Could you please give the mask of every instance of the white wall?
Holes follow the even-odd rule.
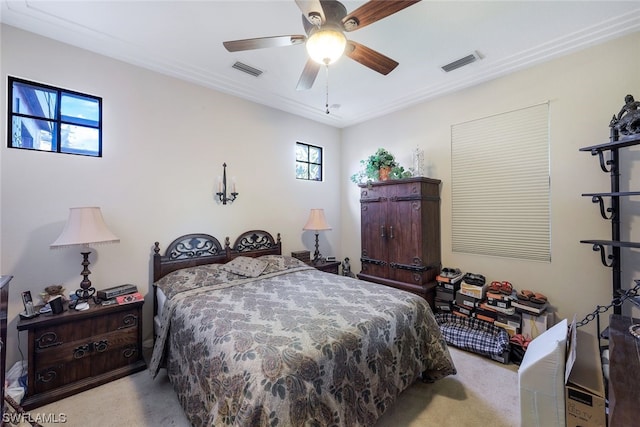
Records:
[[[284,253],[304,249],[313,250],[314,235],[302,231],[310,208],[323,207],[334,230],[320,234],[322,254],[340,256],[340,133],[337,129],[155,73],[3,25],[1,35],[1,98],[6,101],[6,82],[9,75],[103,97],[103,158],[94,158],[6,148],[6,143],[1,143],[1,247],[0,270],[2,274],[15,276],[10,285],[8,367],[18,359],[16,325],[21,308],[20,291],[30,290],[34,297],[49,284],[64,284],[69,292],[78,288],[82,271],[80,250],[75,248],[53,250],[48,247],[62,230],[70,207],[95,205],[100,207],[111,230],[121,239],[120,243],[96,247],[90,257],[91,281],[99,289],[125,283],[134,283],[146,297],[144,327],[146,338],[151,334],[150,262],[153,243],[158,240],[163,248],[178,235],[194,232],[206,232],[222,240],[228,235],[232,240],[244,231],[258,228],[282,234]],[[325,182],[296,181],[294,166],[296,140],[325,147]],[[228,175],[236,177],[239,196],[235,203],[224,206],[214,201],[217,177],[222,175],[222,162],[228,163]],[[0,123],[3,142],[7,131],[4,118]],[[2,102],[0,117],[6,118],[6,102]],[[20,341],[26,355],[25,335]]]
[[[352,258],[354,272],[359,272],[359,190],[349,179],[361,160],[380,146],[392,150],[403,164],[410,165],[410,150],[418,146],[425,150],[429,176],[442,180],[442,264],[487,275],[488,280],[510,280],[517,289],[534,289],[548,294],[560,317],[583,316],[597,305],[610,301],[611,274],[588,245],[578,243],[582,238],[609,238],[609,224],[600,218],[597,207],[580,193],[608,190],[609,177],[600,171],[596,158],[577,149],[607,141],[609,118],[620,109],[627,92],[640,98],[640,32],[515,74],[340,131],[333,128],[84,51],[3,25],[1,32],[1,94],[5,101],[7,74],[104,97],[104,157],[100,159],[8,149],[3,142],[0,149],[1,186],[0,273],[15,276],[11,284],[9,322],[8,363],[18,360],[15,326],[22,307],[19,296],[24,289],[35,294],[49,284],[63,283],[69,291],[78,288],[82,268],[79,249],[48,249],[62,229],[70,206],[101,205],[107,223],[122,242],[96,248],[91,256],[92,281],[98,289],[126,282],[135,283],[145,295],[149,293],[151,248],[155,240],[166,246],[177,235],[192,232],[207,232],[222,239],[254,227],[282,233],[285,253],[304,248],[313,250],[313,235],[300,231],[310,208],[324,207],[333,230],[320,235],[322,254]],[[547,101],[551,104],[552,263],[539,263],[457,254],[451,252],[450,163],[450,125]],[[294,179],[293,148],[297,140],[326,147],[326,167],[324,183],[301,182]],[[223,161],[229,165],[229,174],[236,177],[240,196],[233,205],[218,205],[212,195]],[[638,147],[623,154],[623,188],[640,190],[640,151]],[[638,277],[638,252],[625,250],[623,283]],[[639,215],[623,231],[624,239],[640,241]],[[145,334],[150,335],[152,302],[148,294],[145,306]],[[640,213],[636,197],[623,205],[623,215]],[[6,135],[6,120],[0,120],[0,135]],[[0,117],[6,117],[6,101],[0,107]]]
[[[560,317],[571,317],[576,313],[579,321],[598,304],[607,305],[611,299],[611,271],[600,263],[599,254],[593,252],[590,245],[578,243],[582,239],[611,239],[610,223],[601,219],[597,205],[580,194],[609,190],[609,175],[601,172],[597,158],[578,150],[582,147],[608,142],[608,124],[613,114],[617,114],[629,93],[640,100],[640,32],[481,85],[345,129],[343,133],[342,174],[345,188],[342,201],[342,254],[354,259],[353,271],[359,272],[359,261],[359,189],[356,185],[347,183],[349,175],[358,170],[358,162],[379,147],[386,147],[397,156],[403,165],[411,166],[411,150],[417,146],[424,149],[428,176],[442,180],[441,199],[443,265],[485,275],[489,281],[508,280],[518,289],[532,289],[546,294]],[[453,253],[451,247],[451,180],[450,131],[451,125],[529,106],[546,101],[550,102],[551,152],[552,263],[542,263]],[[622,186],[629,190],[640,190],[640,147],[628,149],[622,155]],[[640,241],[639,217],[629,218],[629,214],[639,215],[638,197],[623,201],[623,239]],[[623,284],[628,287],[632,280],[640,278],[639,251],[623,250]]]

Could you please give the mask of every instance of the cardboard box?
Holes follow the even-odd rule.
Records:
[[[515,327],[506,323],[503,323],[496,320],[494,323],[494,325],[502,328],[506,330],[510,337],[512,337],[516,334],[518,333],[518,328]]]
[[[473,308],[466,307],[457,305],[458,304],[453,304],[453,311],[460,314],[464,315],[466,317],[471,317],[471,316],[473,312]]]
[[[517,329],[517,333],[520,333],[522,321],[522,317],[520,313],[514,313],[513,315],[509,315],[499,312],[498,311],[496,318],[497,321],[507,324]]]
[[[449,302],[453,301],[455,297],[455,293],[453,290],[447,289],[443,287],[438,286],[437,288],[436,286],[436,293],[435,298],[436,298],[442,301],[449,301]]]
[[[506,309],[511,308],[511,303],[512,299],[510,295],[495,293],[487,291],[485,297],[486,295],[486,303],[491,306],[502,308]]]
[[[562,319],[559,323],[549,329],[539,337],[530,342],[522,359],[518,372],[520,411],[520,427],[564,427],[566,407],[565,402],[565,381],[568,323],[566,319]]]
[[[481,286],[471,285],[463,281],[457,294],[462,294],[478,299],[484,299],[486,291],[488,287],[487,285]]]
[[[554,324],[554,314],[551,312],[546,312],[540,315],[534,315],[525,313],[521,313],[522,317],[521,328],[521,335],[535,339]]]
[[[476,311],[472,314],[472,317],[474,317],[480,320],[491,323],[495,323],[496,319],[492,317],[488,316],[485,315]]]
[[[442,287],[446,289],[454,291],[458,291],[460,289],[461,279],[461,275],[459,279],[455,279],[443,278],[440,276],[436,276],[436,279],[438,287]]]
[[[463,276],[462,272],[461,274],[457,276],[452,278],[450,277],[445,277],[441,275],[437,275],[435,280],[439,283],[444,284],[448,284],[457,285],[458,287],[462,280]]]
[[[546,311],[548,307],[548,303],[540,304],[526,303],[521,300],[512,301],[511,305],[516,308],[519,312],[532,314],[537,315],[541,314]]]
[[[468,318],[469,316],[459,311],[457,307],[454,307],[452,314],[456,315],[461,317]]]
[[[497,306],[493,306],[488,304],[485,302],[480,302],[479,307],[480,307],[484,309],[502,313],[502,314],[509,315],[514,315],[516,312],[515,308],[511,307],[512,308],[502,308]]]
[[[475,313],[482,316],[486,318],[492,318],[491,322],[497,320],[498,314],[495,310],[491,310],[484,308],[481,306],[475,308]]]
[[[434,306],[437,312],[446,312],[448,313],[452,311],[452,305],[451,301],[444,301],[437,298],[435,298],[434,302]]]
[[[605,427],[607,423],[606,417],[605,392],[599,345],[597,338],[583,330],[575,328],[575,318],[570,327],[567,348],[567,357],[565,375],[565,393],[566,427]]]
[[[455,300],[455,304],[461,307],[465,307],[471,309],[475,308],[478,304],[479,300],[473,297],[463,294],[459,291],[456,295]]]

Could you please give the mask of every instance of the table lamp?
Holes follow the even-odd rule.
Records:
[[[323,260],[319,251],[319,235],[318,231],[323,230],[331,230],[331,226],[327,223],[323,209],[311,209],[309,217],[306,224],[304,225],[303,230],[315,231],[315,250],[314,254],[313,263],[316,264]]]
[[[56,248],[71,246],[82,246],[81,253],[83,257],[82,265],[85,267],[81,273],[83,279],[80,284],[80,289],[76,290],[75,294],[78,298],[78,303],[87,301],[92,298],[96,291],[88,277],[91,272],[88,268],[90,263],[88,257],[91,252],[90,247],[92,245],[104,243],[115,243],[120,241],[107,227],[104,221],[101,211],[99,207],[81,207],[77,208],[70,208],[69,216],[62,232],[59,236],[49,247]]]

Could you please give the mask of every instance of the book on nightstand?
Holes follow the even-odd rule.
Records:
[[[118,304],[124,304],[131,303],[139,301],[141,301],[144,299],[141,293],[138,292],[129,294],[124,295],[116,296],[116,300]]]

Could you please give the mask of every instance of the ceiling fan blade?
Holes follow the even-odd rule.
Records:
[[[306,36],[300,35],[288,35],[286,36],[278,36],[257,38],[228,41],[223,42],[224,47],[230,52],[249,50],[265,48],[277,47],[294,45],[304,43],[306,39]]]
[[[353,41],[348,41],[346,46],[345,53],[348,57],[373,70],[384,75],[387,75],[397,67],[398,63],[392,59],[363,45]]]
[[[343,26],[346,31],[353,31],[364,27],[395,13],[420,1],[421,0],[371,0],[342,19]]]
[[[321,4],[319,0],[296,0],[296,3],[309,23],[316,26],[321,25],[325,23],[325,16],[324,11]]]
[[[306,63],[297,85],[295,89],[299,91],[303,90],[307,90],[311,88],[319,72],[321,65],[309,58]]]

